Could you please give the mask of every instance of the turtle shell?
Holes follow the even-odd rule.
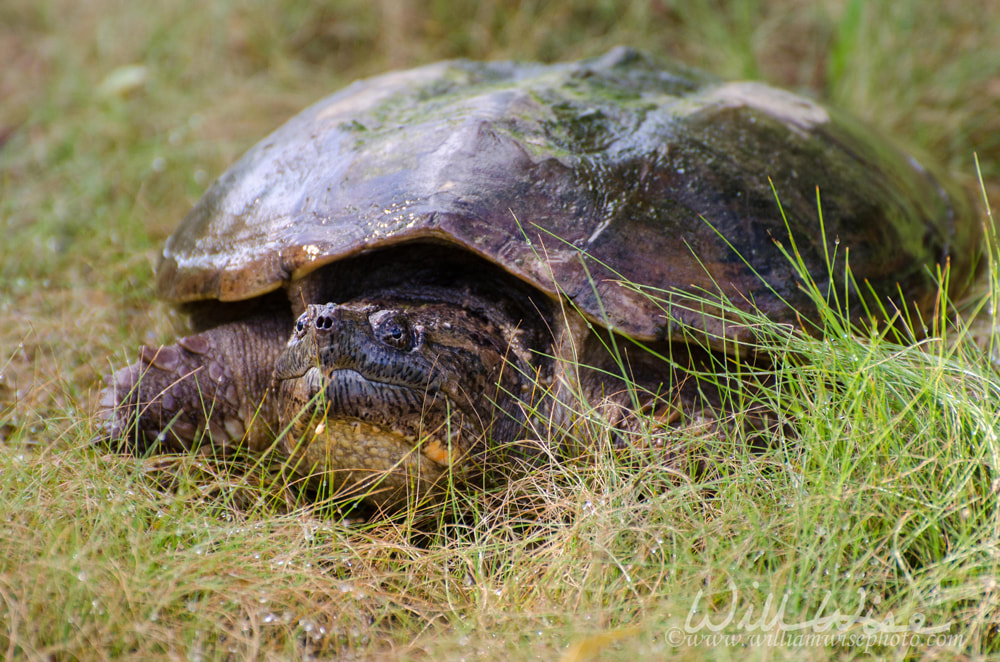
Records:
[[[254,147],[215,182],[167,243],[158,270],[159,293],[168,301],[244,300],[278,289],[328,263],[403,242],[438,242],[475,253],[551,296],[568,298],[589,318],[639,339],[665,339],[676,333],[676,322],[717,335],[739,335],[732,327],[673,301],[719,290],[741,305],[754,305],[778,322],[791,322],[810,305],[798,275],[782,252],[791,232],[802,261],[820,284],[842,277],[844,255],[863,290],[924,309],[936,295],[935,265],[950,260],[952,284],[967,282],[979,236],[966,208],[917,162],[845,118],[808,99],[755,82],[723,82],[622,47],[599,58],[555,65],[450,61],[357,82],[305,110]]]

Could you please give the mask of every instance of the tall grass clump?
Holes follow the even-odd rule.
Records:
[[[839,290],[832,279],[818,283],[791,244],[786,252],[816,310],[801,311],[803,330],[776,325],[715,295],[691,300],[694,310],[714,305],[753,333],[753,350],[775,357],[774,369],[754,392],[759,404],[789,424],[774,447],[738,467],[754,474],[756,508],[770,512],[769,522],[755,521],[747,547],[758,551],[714,576],[712,588],[722,602],[716,612],[762,605],[746,598],[765,585],[788,601],[784,614],[798,613],[800,622],[828,598],[843,612],[902,623],[937,623],[976,651],[997,650],[997,545],[1000,528],[997,495],[1000,491],[1000,415],[995,404],[1000,393],[995,334],[979,332],[984,317],[992,323],[997,292],[996,232],[991,213],[985,214],[987,287],[962,303],[948,298],[948,272],[940,273],[941,288],[931,319],[882,308],[878,317],[854,321],[847,316],[848,296],[861,296],[864,285],[852,282],[849,267],[843,279],[852,284]],[[880,653],[900,655],[907,649],[889,647]]]

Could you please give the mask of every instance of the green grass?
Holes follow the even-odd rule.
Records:
[[[580,659],[600,649],[599,659],[684,658],[967,658],[1000,653],[1000,509],[1000,407],[993,316],[1000,290],[996,259],[978,296],[960,303],[963,322],[937,320],[932,337],[915,347],[899,347],[879,331],[819,340],[790,336],[760,319],[761,340],[785,358],[769,377],[780,386],[737,394],[783,413],[798,432],[758,452],[703,430],[649,432],[671,442],[688,441],[716,460],[700,481],[657,461],[656,453],[613,454],[598,444],[586,456],[512,482],[494,495],[456,495],[450,505],[468,515],[438,520],[405,516],[381,522],[345,521],[329,503],[312,507],[293,500],[264,468],[245,470],[205,457],[130,459],[93,448],[93,407],[101,376],[133,359],[138,343],[168,341],[182,322],[152,299],[152,266],[165,238],[210,182],[244,150],[303,106],[357,77],[447,57],[573,59],[625,43],[673,56],[723,76],[761,78],[835,102],[953,173],[972,195],[983,201],[972,152],[978,153],[986,199],[1000,200],[1000,5],[925,1],[804,3],[791,0],[664,2],[304,2],[151,2],[6,0],[0,14],[0,372],[0,653],[30,658],[321,657],[461,659]],[[953,641],[817,647],[671,645],[694,606],[720,623],[730,607],[758,616],[770,594],[773,608],[785,597],[784,623],[799,623],[837,611],[901,623],[921,614],[929,625],[952,624]],[[595,422],[588,429],[598,439],[608,431]]]

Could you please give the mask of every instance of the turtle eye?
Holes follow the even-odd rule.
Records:
[[[298,319],[296,323],[295,329],[296,333],[302,333],[306,326],[306,321],[307,315],[303,313]]]
[[[376,338],[383,343],[396,349],[406,351],[412,349],[414,345],[414,336],[408,321],[404,315],[387,311],[381,311],[370,316],[370,321]]]

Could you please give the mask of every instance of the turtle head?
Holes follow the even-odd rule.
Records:
[[[379,298],[309,306],[296,322],[292,336],[276,362],[273,377],[283,433],[282,443],[302,474],[331,476],[332,484],[383,505],[414,498],[413,489],[423,491],[445,476],[465,473],[478,452],[517,440],[524,418],[519,400],[530,387],[530,371],[516,326],[453,302],[417,302]]]

